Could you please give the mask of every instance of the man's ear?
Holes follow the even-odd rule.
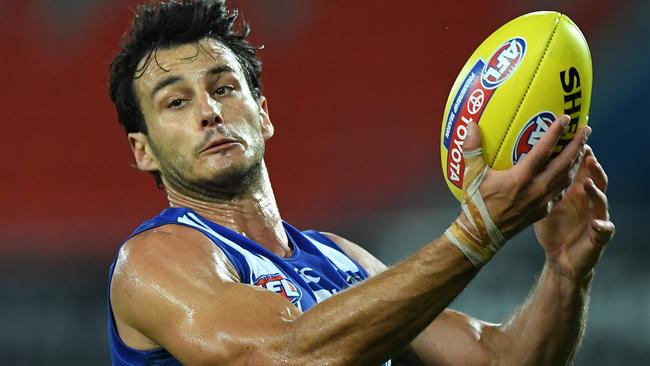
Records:
[[[148,141],[148,137],[144,134],[140,132],[128,133],[128,140],[133,152],[138,170],[151,172],[158,170],[158,163],[151,150],[151,146]]]
[[[265,140],[270,139],[274,134],[274,127],[270,119],[268,108],[268,104],[266,98],[261,95],[258,101],[259,110],[261,121],[262,133]]]

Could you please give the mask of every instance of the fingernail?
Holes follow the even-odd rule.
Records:
[[[569,121],[569,117],[565,115],[562,115],[560,118],[560,123],[562,127],[566,127],[568,125]]]

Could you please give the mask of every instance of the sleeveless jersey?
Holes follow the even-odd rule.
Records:
[[[235,269],[242,283],[258,286],[281,295],[304,312],[319,302],[354,284],[367,278],[368,274],[359,264],[345,254],[339,246],[318,231],[299,231],[287,223],[283,222],[286,234],[293,248],[292,256],[286,258],[280,257],[253,241],[226,227],[217,224],[200,216],[189,208],[168,208],[155,217],[139,226],[127,240],[138,234],[162,225],[175,224],[190,227],[200,231],[222,250]],[[182,365],[172,355],[163,348],[146,351],[136,350],[125,344],[118,334],[110,302],[110,283],[115,265],[115,259],[109,269],[108,320],[108,336],[112,365],[117,366],[153,366]],[[389,360],[384,366],[391,365]]]

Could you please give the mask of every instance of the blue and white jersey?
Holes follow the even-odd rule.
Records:
[[[345,254],[340,247],[328,238],[317,231],[299,231],[287,223],[283,223],[288,238],[293,248],[292,256],[284,258],[278,256],[262,246],[234,231],[203,218],[189,208],[168,208],[136,229],[129,238],[147,230],[160,226],[170,224],[184,225],[200,231],[223,251],[236,270],[242,283],[258,286],[281,295],[304,312],[319,302],[358,282],[368,278],[367,272],[356,262]],[[164,349],[146,351],[136,350],[124,344],[117,332],[110,302],[110,283],[115,265],[115,260],[109,270],[108,336],[112,362],[114,366],[181,365],[178,361]],[[385,365],[391,365],[389,360]]]

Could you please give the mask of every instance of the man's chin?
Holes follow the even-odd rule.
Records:
[[[247,191],[256,183],[259,177],[259,164],[252,167],[230,167],[222,170],[210,177],[196,182],[201,188],[218,192],[229,192],[235,194]]]

